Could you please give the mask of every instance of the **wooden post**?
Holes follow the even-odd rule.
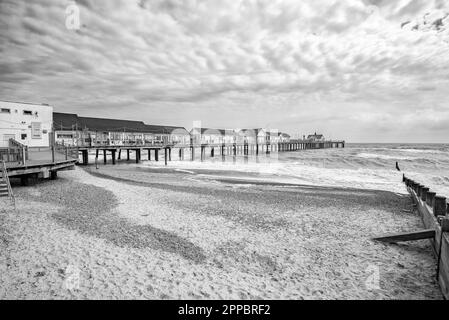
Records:
[[[116,163],[116,150],[114,149],[115,150],[111,150],[112,156],[112,164],[115,165]]]
[[[446,198],[441,196],[435,196],[433,202],[433,210],[434,216],[442,215],[442,216],[446,215],[446,206],[447,206],[446,202]]]
[[[433,200],[436,195],[436,193],[434,192],[429,192],[431,191],[427,192],[427,194],[426,201],[427,205],[432,206],[433,204]]]
[[[88,165],[88,150],[82,150],[81,153],[82,153],[82,157],[83,165]]]
[[[169,148],[165,147],[164,150],[164,157],[165,165],[167,165],[167,152],[168,150],[167,149]]]
[[[182,148],[179,148],[179,160],[182,160]]]
[[[159,161],[159,149],[155,149],[155,161]]]
[[[103,152],[104,160],[104,164],[108,163],[107,162],[107,156],[106,152],[107,152],[104,148]]]
[[[117,159],[120,160],[121,158],[121,150],[122,150],[120,147]]]
[[[211,156],[213,159],[214,155],[214,148],[212,145],[211,150]]]
[[[257,142],[256,145],[256,157],[259,153],[259,146]]]
[[[423,230],[403,233],[390,234],[381,236],[379,237],[372,238],[373,240],[390,243],[395,243],[403,241],[411,241],[425,239],[429,239],[434,238],[435,234],[435,230],[433,229],[427,229]]]
[[[136,154],[136,163],[140,163],[141,159],[141,150],[140,148],[135,150]]]
[[[55,163],[55,147],[53,144],[51,147],[52,159],[52,163]],[[22,148],[23,156],[23,162],[24,166],[26,164],[26,160],[25,158],[26,156],[25,151],[25,147]]]
[[[148,160],[151,161],[151,149],[148,149]]]
[[[424,186],[421,190],[421,199],[422,201],[426,201],[427,195],[428,190],[429,192],[429,188],[425,187]]]
[[[130,151],[131,150],[127,149],[127,159],[129,162],[130,158]]]
[[[421,195],[421,189],[423,186],[419,184],[417,186],[416,193],[418,197],[418,199]]]
[[[190,148],[191,154],[191,161],[194,161],[194,148],[191,144]]]
[[[50,171],[50,180],[54,180],[57,179],[57,172],[55,169],[54,171]]]

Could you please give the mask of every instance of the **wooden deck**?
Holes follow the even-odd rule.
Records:
[[[344,148],[346,141],[322,141],[318,142],[307,140],[294,140],[287,142],[257,144],[243,143],[205,143],[201,144],[197,143],[187,144],[165,144],[155,145],[151,144],[145,145],[123,145],[119,144],[113,145],[87,145],[75,147],[81,153],[82,159],[81,164],[88,165],[89,151],[95,151],[97,160],[102,152],[104,164],[107,162],[107,153],[110,153],[112,160],[112,164],[116,164],[116,160],[120,160],[122,151],[126,151],[127,160],[130,160],[130,151],[135,153],[135,160],[138,164],[141,160],[143,150],[147,151],[148,160],[151,160],[153,152],[155,161],[159,161],[159,151],[164,151],[165,155],[164,159],[166,164],[172,157],[172,149],[178,150],[180,160],[184,160],[184,154],[187,149],[190,156],[190,160],[194,160],[195,154],[195,150],[201,150],[200,157],[202,161],[206,156],[206,150],[208,150],[211,158],[217,155],[225,156],[228,155],[234,156],[241,155],[246,156],[253,155],[268,154],[274,152],[285,152],[303,150],[333,148]]]
[[[57,178],[57,171],[74,169],[75,164],[78,162],[78,158],[70,157],[66,154],[62,154],[57,152],[53,152],[51,148],[47,147],[48,148],[31,148],[27,151],[28,154],[24,162],[22,157],[21,161],[9,162],[6,163],[6,169],[9,177],[20,177],[22,181],[22,184],[26,184],[29,178]]]

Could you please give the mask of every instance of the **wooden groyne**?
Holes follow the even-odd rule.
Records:
[[[200,160],[203,161],[208,155],[212,158],[220,155],[223,159],[227,156],[235,156],[240,155],[247,156],[252,155],[257,156],[274,152],[286,152],[303,150],[333,148],[345,148],[345,141],[323,141],[295,140],[286,142],[259,144],[242,143],[210,144],[186,144],[148,145],[97,145],[74,147],[81,154],[82,160],[80,164],[87,165],[89,162],[88,156],[90,151],[95,151],[96,157],[96,162],[102,155],[105,165],[107,161],[109,153],[113,165],[125,156],[121,154],[126,152],[126,160],[131,160],[130,154],[134,154],[134,161],[140,163],[145,150],[148,161],[153,159],[159,161],[160,152],[164,154],[164,158],[165,164],[172,159],[172,149],[180,160],[186,160],[186,152],[187,154],[187,160],[195,161],[196,150],[200,150]]]
[[[403,181],[412,197],[414,205],[422,220],[425,228],[432,245],[433,250],[437,258],[437,272],[436,276],[444,297],[447,299],[449,298],[449,205],[446,198],[435,193],[425,186],[413,180],[408,178],[404,174]],[[435,232],[429,232],[433,230]]]

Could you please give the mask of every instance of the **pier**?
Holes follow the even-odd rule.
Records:
[[[287,142],[259,144],[249,143],[233,143],[211,144],[170,144],[158,145],[152,144],[144,145],[98,145],[92,144],[88,146],[72,147],[66,146],[74,152],[78,152],[81,157],[79,164],[85,165],[89,165],[89,154],[95,153],[95,163],[102,163],[107,164],[109,159],[114,166],[118,160],[134,161],[139,164],[146,155],[145,160],[152,161],[159,161],[161,154],[167,166],[168,161],[172,161],[173,157],[177,156],[179,160],[187,160],[194,161],[199,150],[199,159],[203,162],[207,157],[212,158],[220,156],[224,159],[227,156],[259,156],[273,153],[274,152],[288,152],[304,150],[335,148],[345,148],[345,141],[324,141],[316,142],[308,140],[292,140]]]

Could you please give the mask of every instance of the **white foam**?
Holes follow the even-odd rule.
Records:
[[[340,187],[381,190],[385,190],[403,194],[407,192],[402,182],[402,174],[396,170],[376,169],[345,169],[325,168],[295,163],[285,163],[281,162],[265,163],[242,163],[222,162],[186,162],[170,162],[166,167],[186,171],[190,171],[195,169],[219,171],[226,171],[253,174],[261,174],[255,178],[254,175],[250,175],[246,178],[251,179],[284,183],[294,183],[308,185]],[[144,166],[154,167],[162,166],[158,164],[152,163]]]

